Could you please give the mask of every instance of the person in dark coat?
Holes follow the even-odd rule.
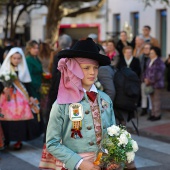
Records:
[[[133,50],[131,46],[127,46],[123,48],[123,53],[124,57],[119,60],[118,64],[117,68],[118,66],[118,69],[120,69],[124,67],[127,67],[132,69],[138,76],[139,77],[140,77],[141,71],[139,59],[135,57],[134,58],[132,54],[132,50]]]
[[[124,67],[129,67],[128,63],[127,65],[124,58],[123,57],[119,60],[118,65],[115,66],[117,67],[113,67],[112,65],[103,66],[99,67],[98,76],[99,81],[103,87],[104,90],[103,90],[111,99],[114,104],[114,101],[116,93],[114,82],[114,77],[117,69]],[[116,117],[117,124],[126,125],[126,120],[124,115],[128,115],[129,114],[121,110],[117,109],[114,108],[115,117]],[[139,59],[133,57],[132,59],[133,63],[129,65],[131,66],[133,71],[135,70],[135,71],[139,77],[140,73],[140,66]],[[132,57],[132,47],[128,46],[125,46],[123,52],[124,50],[124,55],[127,59]],[[133,163],[127,164],[126,163],[127,168],[126,168],[127,170],[130,169],[136,170],[134,161]],[[139,69],[139,71],[135,66],[136,64]]]
[[[3,62],[3,55],[4,51],[2,47],[0,47],[0,64],[4,63]]]
[[[127,32],[125,31],[121,31],[120,34],[120,39],[117,43],[116,48],[117,49],[119,53],[119,57],[123,57],[123,48],[126,46],[131,46],[131,45],[127,40]]]

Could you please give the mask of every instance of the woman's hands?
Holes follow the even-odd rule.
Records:
[[[10,95],[10,88],[6,87],[3,89],[3,91],[5,94],[6,95]]]
[[[80,164],[79,169],[82,170],[100,170],[100,167],[93,164],[92,162],[83,160],[84,161]]]
[[[8,87],[5,87],[3,90],[4,93],[7,99],[7,101],[10,101],[12,93],[13,93],[13,88],[9,87],[11,88]]]
[[[31,97],[29,99],[31,103],[35,100],[33,99],[35,98]]]

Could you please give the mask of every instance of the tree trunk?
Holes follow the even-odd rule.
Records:
[[[14,10],[15,6],[11,5],[10,18],[10,25],[11,23],[10,30],[10,38],[13,39],[15,38],[15,30],[16,28],[14,26],[14,22],[13,18],[14,14]]]
[[[75,12],[65,14],[64,9],[60,6],[62,2],[65,2],[62,0],[51,0],[48,6],[47,23],[47,31],[46,38],[48,38],[54,43],[58,40],[59,28],[62,18],[66,16],[73,17],[77,16],[77,15],[89,12],[97,11],[105,2],[107,0],[99,0],[97,4],[93,6],[90,6],[85,8],[81,8]]]
[[[59,33],[60,26],[61,20],[58,20],[53,27],[55,28],[52,29],[51,36],[51,40],[52,44],[54,44],[58,41]]]
[[[59,7],[62,1],[63,0],[57,0],[59,1],[53,0],[51,0],[49,5],[48,7],[47,22],[47,31],[46,38],[49,38],[53,44],[58,40],[58,36],[60,23],[63,16],[63,13]]]
[[[8,38],[8,29],[9,21],[8,23],[9,13],[9,3],[6,7],[6,21],[5,25],[6,23],[5,28],[5,39]]]

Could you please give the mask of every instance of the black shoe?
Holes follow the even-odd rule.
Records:
[[[150,120],[152,121],[156,121],[161,119],[161,115],[159,116],[153,116],[155,117]]]
[[[10,142],[6,140],[4,142],[4,146],[5,148],[9,147]]]
[[[146,108],[142,108],[142,111],[140,115],[142,116],[147,115],[147,109]]]
[[[151,120],[155,118],[155,116],[152,116],[152,115],[148,117],[147,120]]]

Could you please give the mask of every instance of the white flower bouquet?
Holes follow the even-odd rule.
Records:
[[[99,165],[100,166],[104,169],[106,170],[111,168],[109,167],[114,167],[111,169],[116,169],[117,167],[121,166],[125,167],[126,163],[130,163],[134,160],[135,156],[135,152],[138,150],[138,146],[136,141],[135,141],[131,138],[131,134],[127,132],[124,126],[118,126],[112,125],[111,127],[107,128],[107,135],[102,139],[99,151],[97,153],[97,157],[94,163],[95,165]]]
[[[11,72],[6,71],[6,72],[0,74],[0,80],[4,86],[5,87],[11,87],[12,85],[12,84],[16,78],[16,74]]]

